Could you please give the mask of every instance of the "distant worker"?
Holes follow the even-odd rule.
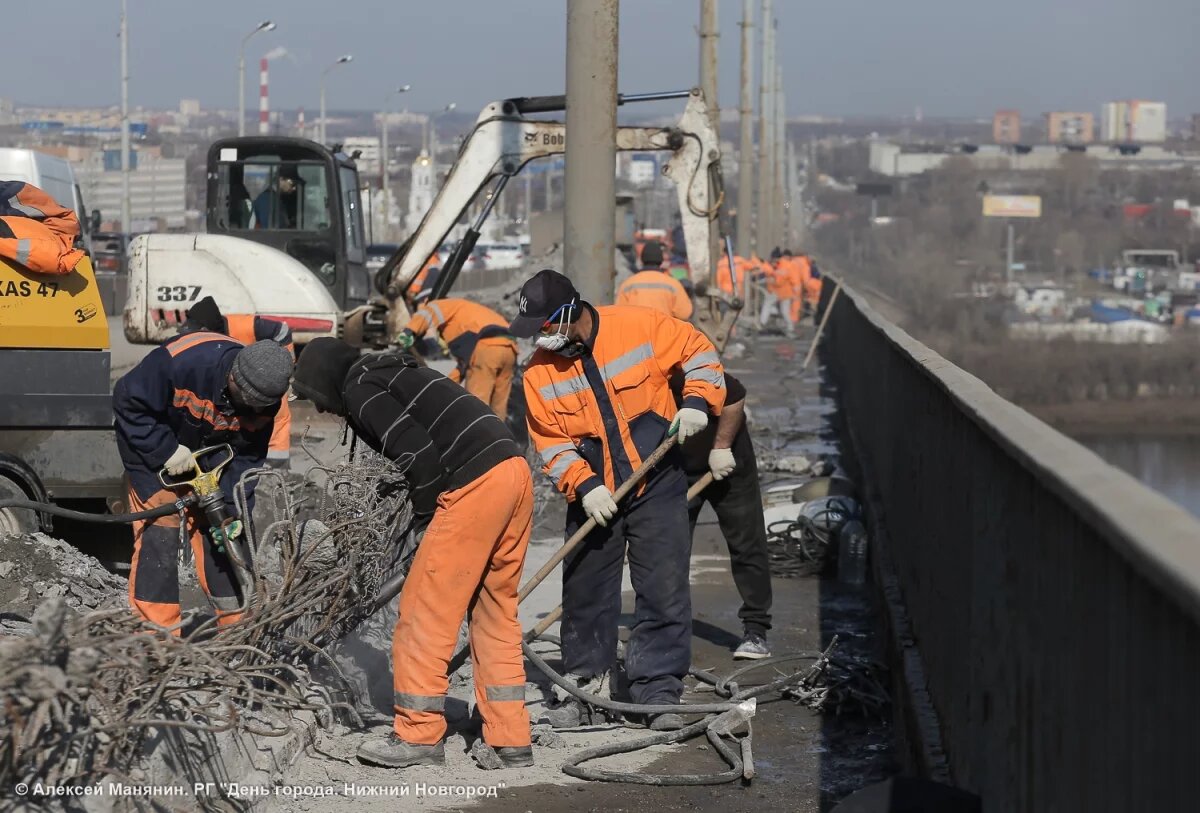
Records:
[[[794,295],[794,288],[789,254],[788,258],[789,262],[784,262],[783,254],[777,249],[773,249],[767,279],[767,293],[760,316],[760,327],[765,328],[769,326],[772,313],[777,311],[784,324],[784,334],[789,337],[794,336],[794,326],[791,314],[791,302]]]
[[[283,164],[278,171],[274,184],[261,192],[255,199],[253,205],[254,229],[298,229],[298,212],[300,179],[295,164]]]
[[[624,660],[633,703],[678,705],[691,660],[690,540],[687,531],[686,480],[674,449],[620,507],[613,494],[675,429],[680,443],[704,429],[711,415],[720,415],[726,393],[721,362],[711,342],[692,325],[652,310],[618,305],[597,307],[582,300],[570,280],[553,270],[543,270],[521,286],[519,315],[510,326],[519,339],[537,335],[537,350],[524,375],[528,428],[549,477],[568,500],[565,535],[570,536],[591,518],[600,526],[563,563],[562,661],[569,678],[595,690],[614,667],[621,602],[621,575],[627,548],[637,610]],[[583,721],[585,708],[572,698],[547,714],[555,727],[573,727]],[[661,714],[646,721],[655,730],[676,729],[684,724],[677,714]],[[677,408],[668,381],[676,371],[683,376],[681,407]]]
[[[179,333],[189,333],[198,330],[207,330],[226,335],[246,345],[265,340],[273,341],[286,349],[294,358],[295,352],[291,330],[286,323],[252,314],[239,314],[223,315],[213,297],[207,295],[188,310],[187,319]],[[287,468],[290,462],[291,412],[288,401],[284,398],[275,417],[267,457],[267,464],[276,468]]]
[[[690,527],[693,536],[700,511],[706,501],[714,510],[729,552],[733,579],[742,601],[739,616],[743,626],[743,637],[734,651],[734,658],[739,660],[768,658],[771,654],[765,638],[771,625],[772,588],[767,537],[755,450],[745,422],[746,388],[733,376],[726,372],[726,403],[718,419],[681,446],[683,465],[690,487],[711,470],[715,480],[688,505]],[[683,376],[675,376],[670,383],[677,402],[682,402]]]
[[[693,312],[693,304],[687,292],[679,281],[673,278],[662,266],[664,258],[662,245],[656,241],[650,241],[643,246],[641,256],[642,269],[625,280],[619,287],[615,304],[622,306],[636,306],[652,308],[677,319],[688,320]]]
[[[532,529],[532,481],[529,467],[506,426],[477,399],[464,396],[460,388],[406,352],[388,352],[359,357],[358,350],[335,338],[318,338],[309,344],[299,359],[293,388],[298,396],[312,400],[318,410],[345,417],[357,437],[408,472],[413,510],[420,518],[432,515],[401,593],[392,647],[395,716],[390,736],[363,742],[357,753],[363,762],[395,768],[445,763],[447,671],[463,617],[467,617],[474,672],[476,707],[483,718],[483,739],[508,767],[532,766],[530,719],[525,707],[525,677],[517,610],[519,582]]]
[[[733,267],[731,272],[728,256],[723,252],[717,268],[716,280],[718,288],[730,298],[743,298],[744,280],[749,264],[745,258],[735,255]]]
[[[397,338],[397,344],[407,351],[432,328],[441,336],[458,365],[449,377],[486,404],[504,421],[507,417],[507,409],[517,357],[517,346],[509,332],[506,318],[488,307],[465,299],[449,298],[425,302],[421,305]]]
[[[808,275],[804,283],[805,299],[805,308],[806,312],[816,313],[823,285],[821,273],[815,261],[805,254],[799,255],[808,265]]]
[[[427,260],[410,283],[405,292],[405,296],[411,305],[416,305],[429,298],[438,276],[440,268],[440,260],[436,250]]]
[[[118,450],[129,481],[128,506],[133,513],[176,502],[178,494],[163,487],[159,480],[160,469],[177,476],[193,472],[193,451],[219,444],[229,443],[235,456],[222,474],[220,485],[230,509],[237,513],[233,502],[236,484],[247,470],[265,464],[274,418],[287,391],[293,367],[292,355],[275,341],[260,341],[247,346],[221,333],[202,330],[173,338],[153,350],[136,366],[116,382],[113,399]],[[178,568],[181,517],[176,513],[133,523],[134,546],[129,585],[130,607],[143,619],[178,633],[181,616]],[[194,555],[199,581],[222,625],[239,620],[242,603],[232,562],[217,549],[195,507],[186,513],[186,530]],[[255,483],[245,485],[252,506]]]

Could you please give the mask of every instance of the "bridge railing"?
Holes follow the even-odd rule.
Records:
[[[984,796],[986,811],[1112,811],[1200,809],[1200,521],[1014,405],[874,312],[859,294],[845,287],[832,312],[823,357],[835,383],[858,458],[886,525],[886,547],[874,559],[880,583],[897,584],[937,718],[942,748],[954,783]]]

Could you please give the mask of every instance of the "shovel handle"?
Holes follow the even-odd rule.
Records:
[[[586,537],[597,527],[596,520],[589,518],[519,591],[519,602],[524,600]],[[675,436],[671,434],[616,491],[613,496],[614,502],[619,503],[626,495],[640,484],[648,474],[667,454],[677,443]]]

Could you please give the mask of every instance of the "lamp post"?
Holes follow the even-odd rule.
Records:
[[[265,31],[273,31],[277,25],[269,19],[260,23],[257,27],[242,38],[239,54],[238,106],[238,133],[239,137],[245,136],[245,94],[244,90],[245,78],[245,50],[247,42],[257,33]]]
[[[385,104],[382,116],[382,130],[380,160],[381,186],[383,193],[383,214],[384,218],[383,233],[385,238],[390,227],[391,201],[389,183],[389,169],[390,165],[389,144],[389,121],[391,96]],[[396,89],[395,94],[402,94],[411,91],[411,84],[405,84]]]
[[[348,63],[353,59],[352,55],[343,55],[323,71],[320,84],[320,111],[319,140],[322,145],[326,145],[326,88],[325,79],[328,73],[335,68],[340,65]]]
[[[121,212],[121,230],[127,235],[131,230],[130,155],[130,129],[128,103],[128,40],[127,17],[127,0],[122,0],[119,37],[121,50],[120,57],[121,87],[121,161],[122,183]]]
[[[457,107],[456,103],[452,102],[445,106],[442,110],[431,114],[427,118],[425,132],[425,140],[428,151],[436,166],[436,130],[433,122],[439,116],[453,111]]]

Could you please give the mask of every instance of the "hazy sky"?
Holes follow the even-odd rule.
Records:
[[[1166,101],[1172,119],[1200,111],[1200,2],[1196,0],[822,0],[775,0],[790,113],[846,115],[910,113],[919,104],[927,115],[977,115],[1012,106],[1031,114],[1057,109],[1097,110],[1105,99],[1138,98]],[[451,100],[472,111],[493,98],[563,92],[564,88],[565,0],[129,0],[132,104],[173,108],[180,98],[198,98],[205,107],[235,108],[237,55],[240,38],[264,18],[278,22],[277,31],[256,35],[247,48],[247,104],[257,108],[257,59],[280,45],[290,54],[272,63],[272,107],[317,109],[319,75],[339,54],[353,53],[354,61],[329,75],[330,109],[379,109],[397,84],[412,83],[413,91],[395,103],[417,110],[437,109]],[[20,104],[105,105],[119,102],[118,0],[22,1],[8,16],[18,32],[6,44],[10,80],[0,91]],[[621,13],[620,88],[624,93],[680,88],[696,84],[698,0],[624,0]],[[740,0],[721,0],[721,104],[736,107]]]

